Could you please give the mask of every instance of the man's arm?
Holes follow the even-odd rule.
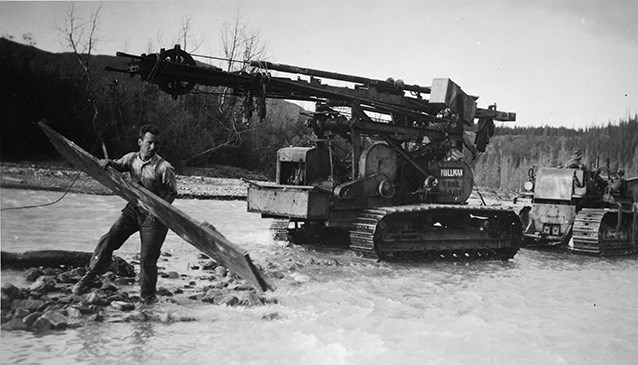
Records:
[[[166,162],[166,166],[163,172],[162,179],[163,184],[167,187],[167,191],[166,195],[162,198],[169,203],[172,203],[175,199],[177,195],[177,187],[176,178],[173,167],[170,163]]]
[[[125,155],[119,159],[115,160],[107,159],[101,159],[100,164],[104,170],[105,168],[111,167],[120,172],[125,172],[130,171],[131,161],[132,157],[134,157],[135,153],[130,153]]]

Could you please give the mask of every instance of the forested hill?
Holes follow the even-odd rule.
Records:
[[[474,165],[474,173],[478,185],[494,187],[510,190],[518,190],[527,178],[527,170],[534,166],[558,167],[563,165],[570,157],[574,149],[579,148],[584,152],[583,162],[592,168],[607,166],[613,171],[624,169],[627,177],[638,176],[638,116],[602,126],[576,130],[572,129],[549,127],[498,127],[492,140],[485,153],[481,155]]]
[[[241,112],[241,100],[220,88],[198,88],[195,93],[186,95],[174,100],[156,86],[124,74],[104,71],[105,65],[126,70],[128,59],[114,56],[80,56],[85,63],[88,59],[95,97],[91,98],[88,85],[75,53],[50,53],[0,37],[0,129],[0,159],[5,160],[45,159],[59,158],[35,123],[45,118],[50,126],[98,157],[103,157],[102,141],[111,159],[137,148],[136,137],[139,126],[152,122],[161,128],[165,137],[162,155],[178,167],[224,164],[268,173],[274,171],[276,150],[280,147],[298,143],[307,143],[308,133],[298,105],[281,100],[268,100],[266,107],[268,116],[261,122],[256,115],[245,119]],[[97,118],[93,122],[94,106],[98,109]]]

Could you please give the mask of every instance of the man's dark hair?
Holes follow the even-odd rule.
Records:
[[[160,135],[160,131],[158,127],[154,125],[150,124],[146,124],[141,127],[139,131],[138,137],[142,140],[147,132],[148,132],[155,135]]]

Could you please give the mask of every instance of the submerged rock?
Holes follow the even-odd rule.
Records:
[[[203,270],[216,270],[214,269],[220,265],[216,262],[216,261],[210,260],[202,265],[201,268]]]
[[[116,279],[115,279],[113,283],[116,285],[131,285],[135,284],[135,278],[121,277]]]
[[[51,292],[56,290],[55,280],[48,276],[40,276],[34,283],[29,286],[29,290],[33,291],[37,291],[41,293],[46,293]]]
[[[107,279],[102,282],[100,289],[101,290],[106,292],[110,292],[117,291],[120,289],[109,279]]]
[[[97,322],[101,322],[104,320],[104,316],[100,313],[96,313],[88,317],[88,320],[91,321]]]
[[[218,276],[223,277],[225,277],[227,274],[227,269],[223,266],[220,265],[215,268],[215,272]]]
[[[14,318],[5,323],[2,324],[2,329],[5,330],[11,331],[20,330],[28,330],[28,325],[24,324],[22,319],[18,318]]]
[[[32,331],[37,333],[42,332],[49,330],[51,330],[53,325],[52,324],[49,320],[45,319],[46,318],[39,317],[33,324],[30,329]]]
[[[82,314],[80,310],[76,308],[72,307],[67,307],[67,315],[72,318],[80,318]]]
[[[86,300],[88,303],[100,306],[104,306],[108,304],[108,302],[104,299],[104,295],[98,291],[94,291],[86,295]]]
[[[14,309],[22,308],[27,310],[30,312],[42,310],[46,306],[46,302],[42,300],[36,299],[16,299],[11,302],[11,308]]]
[[[148,316],[144,312],[140,311],[136,311],[124,317],[124,321],[127,322],[133,321],[140,322],[144,322],[148,320]]]
[[[25,274],[25,277],[27,281],[34,281],[42,275],[43,275],[43,271],[39,268],[29,268]]]
[[[51,311],[47,311],[38,319],[45,319],[49,321],[52,329],[62,329],[66,328],[67,322],[67,317],[63,315],[63,314],[56,310],[49,310]]]
[[[266,320],[273,320],[280,319],[281,317],[278,313],[274,312],[272,313],[267,313],[262,316],[261,319]]]
[[[41,312],[34,312],[26,316],[22,319],[23,323],[28,327],[30,327],[34,324],[37,319],[41,317],[43,313]]]
[[[73,283],[77,282],[77,279],[68,272],[67,272],[59,274],[56,278],[56,281],[59,283]]]
[[[31,312],[28,310],[24,308],[18,308],[14,310],[14,313],[13,318],[22,318],[30,314]]]
[[[122,301],[111,301],[110,306],[118,310],[123,311],[130,311],[134,309],[135,309],[135,304]]]
[[[259,306],[264,304],[264,298],[263,298],[252,292],[245,292],[238,298],[239,302],[238,304],[244,306]]]
[[[173,293],[169,290],[163,287],[157,288],[156,295],[163,296],[173,296]]]
[[[214,303],[220,305],[232,306],[236,306],[240,304],[240,300],[234,295],[230,294],[226,294],[221,296],[215,297]]]
[[[6,309],[10,308],[11,298],[11,297],[6,294],[3,292],[2,291],[0,300],[1,308],[2,309]]]
[[[82,326],[83,324],[84,323],[80,320],[76,319],[71,319],[67,324],[67,328],[78,328]]]
[[[128,295],[128,294],[124,292],[122,293],[117,293],[113,295],[107,297],[105,300],[109,304],[115,301],[125,302],[129,302],[131,299]]]
[[[5,283],[7,284],[3,284],[1,291],[3,295],[3,302],[4,300],[4,296],[6,296],[9,300],[18,299],[20,293],[20,289],[16,287],[13,284],[9,283]]]

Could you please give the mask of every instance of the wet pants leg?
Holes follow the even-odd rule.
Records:
[[[90,271],[96,274],[101,274],[107,269],[111,262],[113,252],[121,247],[123,244],[131,235],[139,230],[138,216],[138,212],[132,205],[128,204],[122,211],[120,216],[115,222],[107,233],[101,237],[95,249],[89,265]]]
[[[120,216],[108,232],[100,239],[91,259],[89,267],[90,271],[96,274],[101,274],[107,269],[111,262],[113,252],[121,247],[126,240],[134,233],[139,231],[141,240],[140,261],[140,272],[139,276],[141,289],[141,298],[147,298],[152,296],[156,293],[157,273],[157,261],[160,255],[163,243],[169,229],[152,215],[129,204],[122,211]]]
[[[163,243],[167,234],[168,228],[164,225],[152,215],[143,213],[138,216],[140,225],[141,250],[140,255],[140,275],[141,297],[144,299],[151,297],[156,294],[156,286],[158,274],[157,261],[160,255]]]

